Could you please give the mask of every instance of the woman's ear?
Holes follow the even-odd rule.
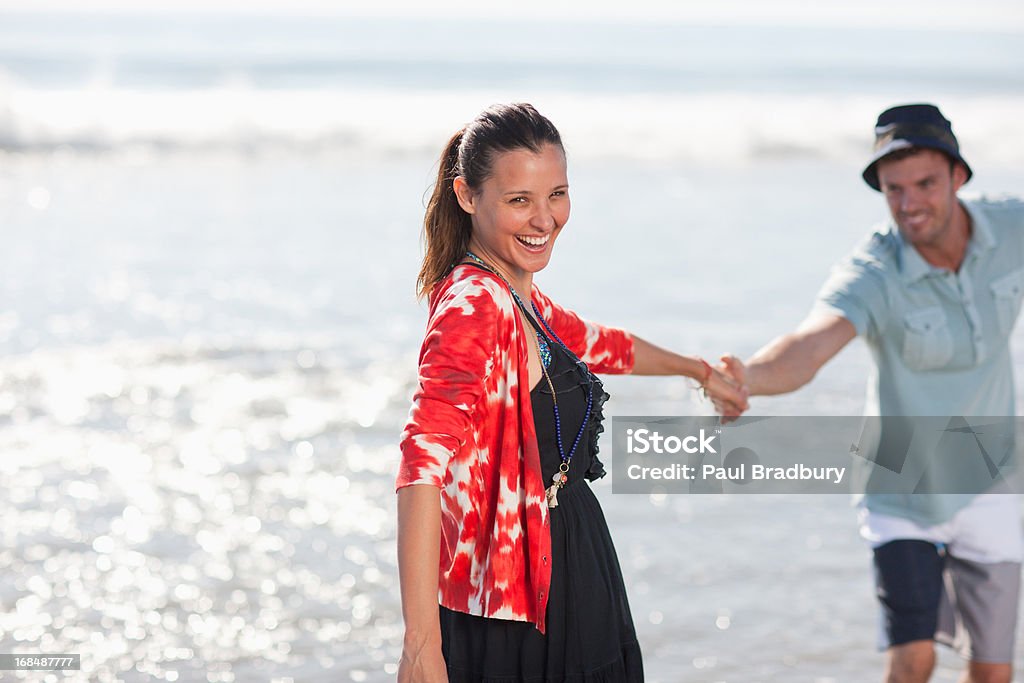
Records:
[[[462,176],[456,176],[453,181],[453,189],[460,206],[465,212],[471,215],[475,213],[474,199],[475,195]]]

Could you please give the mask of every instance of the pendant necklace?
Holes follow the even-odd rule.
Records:
[[[567,455],[564,449],[561,434],[561,423],[556,393],[547,368],[552,363],[552,355],[548,341],[538,329],[534,331],[543,376],[547,383],[552,396],[555,423],[556,441],[561,461],[558,471],[552,476],[552,483],[545,491],[546,500],[549,508],[558,507],[557,492],[568,483],[568,474],[570,462],[586,428],[592,410],[593,394],[593,382],[588,383],[586,411],[581,426]],[[468,250],[465,256],[479,266],[495,275],[505,283],[523,314],[528,315],[525,304],[509,281],[496,269]],[[531,297],[531,306],[536,318],[551,337],[571,356],[576,357],[554,332],[540,313]]]

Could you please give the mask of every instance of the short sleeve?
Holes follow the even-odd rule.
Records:
[[[885,284],[885,277],[880,266],[877,262],[858,256],[851,256],[835,265],[818,294],[812,312],[837,314],[849,320],[855,327],[858,335],[865,336],[873,328],[875,332],[881,332],[884,326],[887,311],[889,307]]]
[[[556,304],[534,287],[533,294],[544,318],[567,347],[587,364],[593,372],[605,374],[626,374],[632,371],[634,364],[634,344],[632,335],[627,331],[617,328],[600,325],[584,319],[572,311]]]

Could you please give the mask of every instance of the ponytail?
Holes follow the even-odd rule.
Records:
[[[564,151],[558,130],[531,105],[523,103],[490,106],[448,140],[440,159],[438,174],[425,214],[423,237],[425,253],[417,281],[417,297],[429,296],[431,291],[463,257],[467,251],[472,231],[472,218],[460,206],[453,187],[453,180],[460,175],[471,190],[477,191],[491,174],[494,161],[500,153],[521,149],[537,153],[546,144],[553,144]]]
[[[453,186],[454,178],[459,175],[459,152],[465,127],[453,135],[443,150],[439,163],[438,176],[426,209],[423,238],[425,253],[417,281],[417,297],[427,296],[435,285],[440,282],[461,259],[468,249],[472,226],[470,216],[459,205]]]

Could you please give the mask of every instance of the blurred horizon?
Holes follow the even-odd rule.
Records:
[[[178,0],[174,2],[162,0],[37,0],[30,4],[9,0],[0,0],[0,12],[33,13],[53,12],[79,14],[96,12],[129,14],[166,13],[237,14],[241,15],[284,14],[295,16],[372,17],[410,19],[438,18],[453,19],[509,19],[548,23],[569,20],[585,22],[611,21],[701,23],[771,26],[829,25],[861,28],[950,29],[1010,32],[1024,29],[1024,8],[1014,0],[980,0],[969,5],[953,0],[906,0],[896,4],[882,0],[866,0],[856,3],[811,2],[807,0],[724,0],[712,3],[694,0],[640,0],[625,5],[607,0],[551,3],[540,0],[524,0],[512,6],[488,5],[468,0],[441,0],[426,5],[415,0],[388,0],[371,4],[349,0]]]
[[[1007,21],[1000,32],[972,28],[972,24],[929,28],[866,28],[853,22],[832,23],[830,12],[789,13],[792,19],[825,21],[821,26],[759,25],[756,11],[714,26],[643,20],[635,22],[585,21],[541,20],[527,11],[510,20],[478,12],[447,18],[431,16],[388,17],[338,13],[320,19],[278,7],[272,15],[244,10],[210,13],[223,2],[196,13],[153,2],[128,12],[87,13],[87,5],[55,13],[19,12],[0,22],[0,151],[24,153],[129,151],[133,154],[197,153],[338,155],[352,158],[433,154],[436,143],[490,102],[529,100],[565,127],[571,151],[580,158],[642,158],[732,165],[774,158],[856,159],[869,143],[870,122],[879,109],[904,101],[934,101],[952,117],[968,148],[997,163],[1012,163],[1024,154],[1024,139],[1013,135],[1024,101],[1024,39]],[[700,12],[679,9],[675,17],[698,17]]]

